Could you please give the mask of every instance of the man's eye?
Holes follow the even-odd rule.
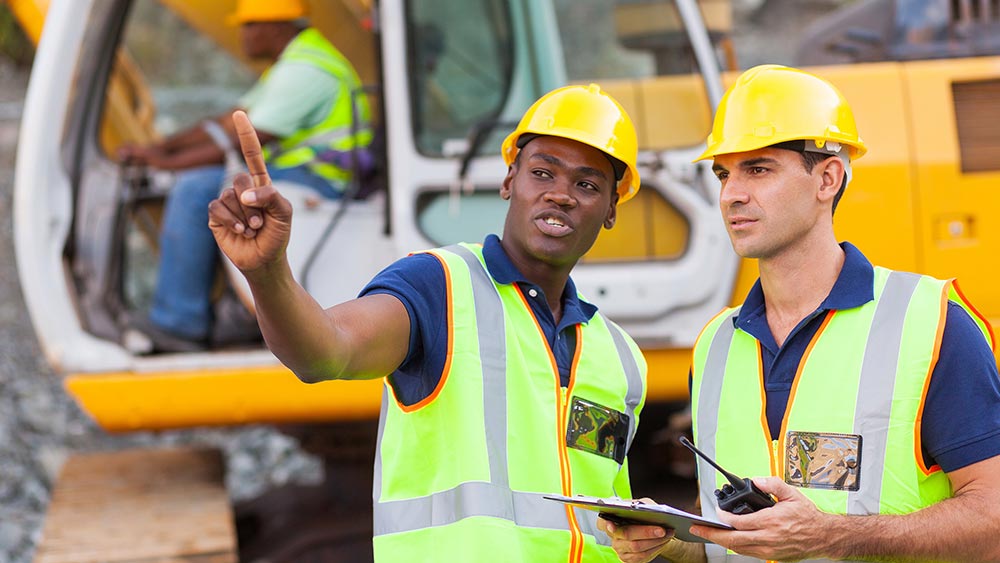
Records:
[[[535,169],[531,171],[533,175],[544,178],[548,178],[552,176],[551,175],[547,170]]]

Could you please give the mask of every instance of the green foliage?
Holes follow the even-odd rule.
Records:
[[[27,66],[31,63],[34,52],[34,48],[31,42],[19,26],[17,21],[10,9],[4,4],[0,4],[0,56],[13,60],[19,66]]]

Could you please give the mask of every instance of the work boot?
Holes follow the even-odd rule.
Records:
[[[208,347],[207,339],[192,339],[172,333],[158,326],[147,317],[143,315],[130,318],[122,335],[122,344],[130,351],[137,354],[166,353],[185,353],[205,351]]]

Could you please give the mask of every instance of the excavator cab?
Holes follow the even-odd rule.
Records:
[[[709,129],[712,104],[722,95],[717,62],[726,56],[710,42],[726,32],[726,17],[700,18],[720,1],[675,1],[534,0],[310,0],[310,21],[353,62],[365,86],[354,95],[367,97],[376,126],[375,173],[351,189],[356,197],[322,201],[292,183],[275,184],[296,206],[289,258],[298,281],[325,307],[353,297],[382,268],[408,253],[501,232],[507,205],[498,194],[506,170],[498,147],[529,105],[547,91],[567,84],[596,82],[623,104],[639,127],[641,192],[619,209],[616,228],[604,233],[573,274],[579,291],[640,340],[650,366],[649,401],[678,405],[686,398],[689,351],[704,320],[730,302],[739,266],[718,216],[714,176],[705,164],[692,164]],[[263,69],[240,55],[235,29],[224,22],[236,0],[84,0],[49,5],[22,119],[15,189],[15,243],[22,288],[43,352],[81,408],[108,432],[269,423],[278,424],[326,462],[327,483],[306,493],[309,509],[276,492],[239,517],[241,557],[295,561],[314,548],[370,549],[368,484],[382,381],[300,383],[257,338],[219,338],[207,351],[151,354],[149,342],[130,330],[130,318],[148,309],[155,284],[161,212],[176,178],[173,173],[118,162],[121,144],[149,142],[230,107]],[[252,328],[252,302],[242,277],[224,261],[217,284],[216,328],[238,333],[240,317]]]
[[[462,241],[478,241],[501,228],[507,205],[497,194],[506,170],[497,147],[526,108],[543,93],[565,84],[597,82],[624,105],[639,127],[641,192],[619,210],[617,226],[604,233],[573,274],[580,291],[639,340],[659,373],[654,393],[673,401],[685,397],[687,356],[703,320],[730,302],[739,265],[717,216],[714,181],[706,165],[691,163],[708,131],[713,101],[722,93],[717,64],[727,56],[710,42],[726,36],[728,3],[719,0],[638,2],[487,0],[315,0],[308,3],[311,22],[353,62],[365,86],[354,95],[367,98],[376,123],[376,170],[351,189],[355,197],[326,201],[295,185],[278,185],[297,209],[289,255],[297,279],[324,307],[352,298],[377,271],[409,252]],[[121,164],[115,154],[122,144],[149,142],[232,106],[264,68],[241,55],[235,27],[225,24],[236,0],[206,3],[187,0],[96,0],[70,10],[55,4],[47,15],[25,111],[17,181],[17,252],[25,297],[49,362],[65,374],[68,391],[107,429],[175,428],[189,425],[331,420],[375,416],[378,382],[306,389],[276,361],[253,331],[252,300],[242,277],[225,261],[217,283],[216,332],[236,337],[219,337],[208,351],[151,355],[149,342],[130,330],[130,319],[148,309],[154,287],[160,214],[175,174]],[[219,389],[241,389],[236,396]],[[164,408],[182,402],[186,409]]]
[[[497,194],[505,171],[499,144],[535,98],[569,83],[598,83],[625,106],[639,129],[641,191],[619,208],[616,228],[604,232],[572,274],[580,292],[638,340],[649,366],[647,405],[633,455],[632,485],[655,498],[665,461],[643,459],[671,410],[686,401],[691,347],[704,323],[723,307],[740,303],[757,276],[755,265],[734,255],[718,212],[718,185],[707,164],[690,162],[702,151],[714,106],[737,69],[733,5],[721,0],[308,0],[312,21],[357,67],[378,128],[374,172],[350,199],[319,202],[292,184],[279,186],[296,204],[290,259],[297,279],[324,307],[353,297],[378,270],[408,253],[500,232],[507,207]],[[174,179],[168,172],[124,166],[115,156],[121,143],[153,140],[231,105],[263,68],[240,57],[234,28],[224,23],[236,0],[80,0],[56,2],[11,2],[14,9],[48,9],[21,122],[14,200],[15,248],[22,291],[46,358],[84,411],[110,432],[264,423],[330,430],[311,443],[326,445],[327,472],[352,496],[342,503],[359,523],[371,502],[365,491],[382,386],[380,381],[302,384],[257,340],[234,339],[196,353],[150,354],[146,342],[129,336],[127,319],[148,307],[155,277],[160,211]],[[992,124],[1000,118],[998,3],[975,0],[862,0],[846,4],[805,31],[797,59],[757,61],[802,64],[833,82],[851,102],[869,152],[854,168],[854,178],[834,220],[838,237],[857,243],[876,264],[961,279],[965,292],[994,325],[1000,323],[995,261],[1000,228],[990,215],[999,205],[1000,141]],[[222,324],[237,327],[241,315],[252,327],[252,303],[241,277],[225,264],[217,282]],[[290,525],[258,534],[273,549],[243,555],[267,557],[299,530]],[[369,545],[370,530],[351,528],[356,545]]]

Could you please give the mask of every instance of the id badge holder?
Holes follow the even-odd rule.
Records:
[[[786,437],[785,468],[786,482],[796,487],[850,491],[858,491],[860,487],[861,467],[862,436],[850,434],[789,431]]]
[[[594,454],[614,460],[619,464],[623,463],[626,455],[629,424],[629,415],[579,397],[575,395],[571,401],[566,439],[566,443],[568,447]]]

